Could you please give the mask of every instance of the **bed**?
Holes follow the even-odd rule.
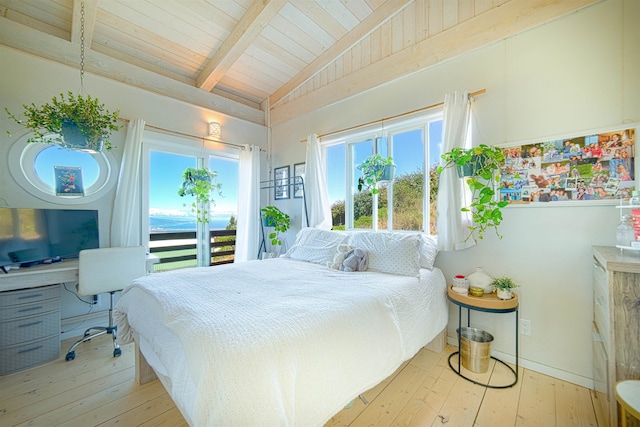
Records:
[[[428,343],[439,352],[444,344],[444,331],[448,317],[445,281],[441,271],[432,266],[436,252],[434,243],[419,234],[383,233],[344,233],[304,228],[298,234],[296,242],[284,257],[266,260],[153,274],[137,279],[123,291],[114,311],[119,333],[118,340],[123,344],[135,341],[140,352],[136,358],[136,370],[153,369],[191,426],[321,426],[360,394],[379,383]],[[344,246],[367,250],[368,271],[346,272],[330,266]]]

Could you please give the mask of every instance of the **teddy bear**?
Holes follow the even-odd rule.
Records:
[[[333,261],[327,263],[328,267],[334,269],[338,270],[343,262],[345,257],[345,254],[351,250],[350,246],[346,244],[339,244],[337,247],[337,252],[334,257]]]
[[[339,270],[347,272],[362,271],[366,271],[368,267],[368,259],[366,251],[361,249],[355,248],[348,251],[345,255],[344,260],[340,266]]]

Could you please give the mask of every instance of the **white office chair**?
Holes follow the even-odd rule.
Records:
[[[112,334],[114,348],[113,357],[121,356],[121,350],[116,342],[117,332],[117,326],[113,325],[113,319],[112,314],[114,293],[123,289],[133,280],[146,274],[146,249],[142,246],[135,247],[118,247],[83,250],[79,252],[79,279],[77,287],[78,294],[83,296],[110,293],[109,326],[97,326],[89,328],[85,331],[83,337],[75,342],[69,349],[65,357],[66,361],[75,359],[75,348],[81,343],[103,334]]]

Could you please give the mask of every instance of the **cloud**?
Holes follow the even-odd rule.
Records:
[[[149,212],[149,216],[168,216],[183,217],[194,216],[191,212],[187,210],[173,209],[151,208],[150,207]]]

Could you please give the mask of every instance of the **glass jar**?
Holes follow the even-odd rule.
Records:
[[[624,215],[621,217],[621,221],[616,230],[616,245],[628,247],[632,244],[630,243],[635,240],[635,237],[633,225],[633,217],[630,215]]]

